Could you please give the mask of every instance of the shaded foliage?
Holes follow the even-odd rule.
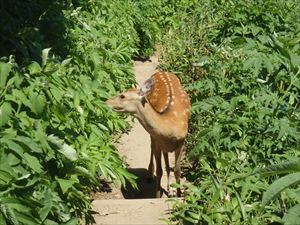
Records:
[[[281,197],[265,210],[261,210],[260,203],[263,192],[274,179],[274,177],[264,180],[254,176],[245,177],[258,167],[263,167],[274,163],[299,157],[299,120],[299,78],[300,56],[299,47],[300,23],[298,15],[299,5],[294,1],[206,1],[186,3],[186,8],[182,8],[181,14],[175,11],[173,18],[173,28],[167,31],[169,35],[163,39],[162,68],[173,71],[179,75],[189,91],[193,103],[189,139],[189,155],[193,168],[189,170],[188,176],[195,184],[187,190],[187,195],[184,203],[178,203],[172,218],[184,224],[266,224],[274,222],[285,223],[284,213],[292,206],[300,201],[296,194],[300,186],[294,186],[281,193]]]
[[[79,218],[84,217],[88,223],[91,218],[89,192],[93,189],[102,189],[100,180],[104,179],[125,185],[127,181],[134,186],[135,176],[126,171],[124,163],[115,150],[110,135],[123,130],[128,126],[124,119],[108,111],[104,103],[107,98],[119,91],[129,87],[135,83],[132,68],[131,57],[139,51],[139,36],[134,18],[143,16],[132,1],[32,1],[0,1],[0,116],[0,224],[79,224]],[[142,48],[153,48],[153,44]]]

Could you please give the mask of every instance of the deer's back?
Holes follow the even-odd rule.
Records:
[[[183,88],[177,76],[171,73],[163,72],[156,72],[152,77],[154,80],[154,86],[152,91],[147,97],[147,99],[150,104],[157,113],[159,113],[161,130],[166,134],[162,139],[179,140],[184,139],[187,134],[188,128],[188,122],[190,111],[190,101],[189,97]]]

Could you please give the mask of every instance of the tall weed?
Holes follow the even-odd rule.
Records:
[[[178,21],[177,25],[170,29],[163,42],[162,60],[161,68],[173,71],[179,75],[189,91],[193,104],[188,144],[190,157],[193,167],[186,176],[194,183],[187,191],[185,201],[176,205],[172,219],[184,224],[267,224],[273,222],[284,223],[283,216],[289,207],[300,201],[299,196],[291,201],[290,195],[299,189],[299,186],[281,193],[281,198],[263,211],[259,208],[263,192],[273,180],[273,177],[263,180],[255,176],[249,176],[255,168],[299,157],[299,111],[299,76],[300,59],[299,44],[300,26],[298,14],[299,6],[293,1],[201,1],[193,7],[192,11],[186,9],[173,21]]]
[[[43,1],[42,3],[33,1],[11,1],[7,3],[1,2],[0,37],[0,157],[0,224],[79,224],[79,217],[85,217],[86,221],[91,221],[89,192],[93,189],[101,189],[101,180],[104,179],[125,185],[127,179],[133,186],[135,177],[126,170],[125,165],[112,144],[110,134],[123,131],[128,125],[121,117],[108,111],[104,103],[107,98],[119,91],[129,87],[135,83],[133,75],[131,57],[139,51],[139,36],[135,26],[135,18],[133,14],[127,14],[128,10],[135,9],[134,13],[140,13],[132,1],[107,1]]]

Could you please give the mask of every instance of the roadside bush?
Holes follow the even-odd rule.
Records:
[[[88,222],[91,218],[89,192],[93,189],[102,189],[100,180],[104,179],[125,185],[127,179],[133,186],[135,177],[127,172],[124,163],[117,153],[111,139],[110,134],[123,131],[128,125],[122,118],[107,111],[104,101],[110,96],[134,84],[131,57],[139,52],[139,35],[136,29],[135,17],[140,15],[126,14],[129,9],[135,13],[140,13],[132,1],[89,1],[22,1],[0,2],[1,17],[0,22],[0,144],[0,224],[78,224],[81,216]],[[142,47],[149,50],[152,45]]]
[[[283,215],[295,204],[299,204],[300,200],[298,195],[299,186],[292,186],[279,194],[279,198],[263,210],[261,204],[262,194],[274,180],[274,176],[266,179],[251,175],[254,169],[299,157],[299,125],[300,54],[299,50],[300,22],[298,17],[299,5],[294,1],[204,1],[194,4],[192,11],[185,9],[180,16],[174,15],[177,24],[170,29],[163,40],[161,68],[178,73],[189,92],[193,103],[188,143],[189,157],[193,166],[189,171],[188,178],[193,181],[193,186],[188,188],[184,203],[177,202],[171,219],[183,224],[261,224],[282,223],[289,224]],[[296,219],[299,213],[293,215]]]

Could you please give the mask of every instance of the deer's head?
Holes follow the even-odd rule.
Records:
[[[132,88],[110,99],[106,102],[114,111],[128,113],[136,113],[140,106],[144,106],[146,102],[150,104],[152,109],[159,114],[162,114],[171,108],[169,107],[177,105],[177,108],[187,107],[182,103],[184,99],[188,98],[181,86],[180,82],[176,76],[165,72],[158,72],[144,82],[140,89]]]

